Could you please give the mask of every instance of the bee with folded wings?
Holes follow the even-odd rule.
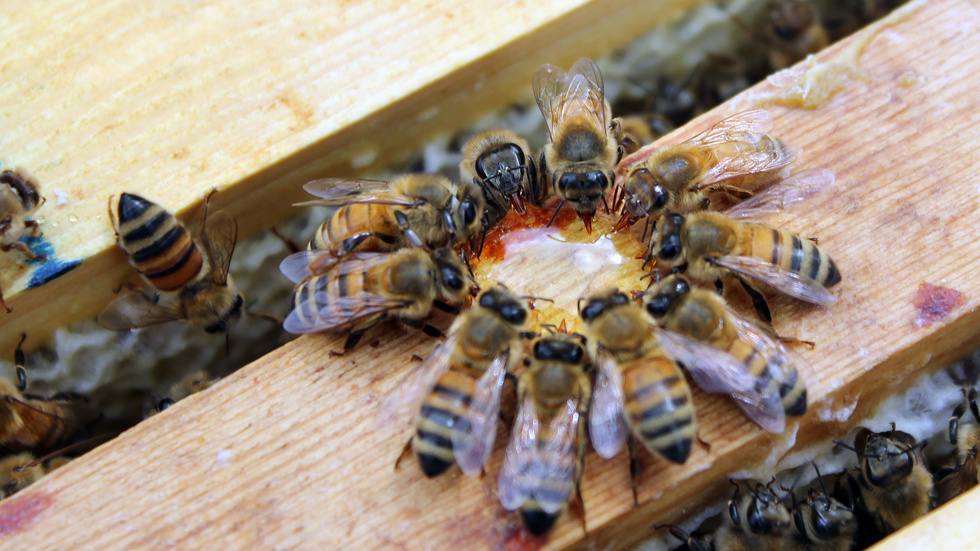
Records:
[[[422,322],[434,307],[454,314],[458,312],[455,306],[464,302],[471,292],[464,271],[463,264],[452,249],[444,248],[431,253],[421,249],[410,248],[390,253],[351,253],[341,260],[327,251],[302,251],[289,256],[280,265],[281,271],[297,284],[293,298],[294,308],[284,322],[284,330],[297,334],[327,331],[349,331],[344,347],[345,351],[353,348],[367,331],[388,317],[396,317],[406,324],[420,329],[432,336],[441,337],[441,331]]]
[[[548,185],[561,199],[555,213],[568,201],[591,233],[593,215],[614,182],[614,169],[621,156],[622,129],[618,120],[612,118],[610,106],[604,97],[603,79],[598,67],[591,59],[583,58],[575,63],[568,73],[555,66],[548,64],[541,66],[534,75],[532,86],[535,98],[548,127],[550,139],[543,148],[540,159],[539,168]]]
[[[685,277],[675,274],[665,278],[643,296],[644,308],[658,328],[658,337],[661,344],[675,359],[684,365],[700,387],[707,392],[731,394],[741,409],[759,425],[770,432],[779,433],[785,429],[785,416],[802,416],[807,410],[807,395],[802,373],[812,370],[804,360],[790,351],[764,327],[744,319],[730,308],[721,296],[706,290],[694,288]]]
[[[518,381],[518,413],[498,478],[498,492],[502,505],[509,510],[519,509],[525,526],[530,533],[540,536],[549,530],[570,500],[574,498],[582,515],[583,531],[585,527],[584,511],[579,484],[584,463],[586,443],[584,417],[588,409],[591,390],[591,381],[586,369],[588,363],[585,348],[580,338],[561,332],[537,338]]]
[[[208,333],[226,333],[232,323],[240,319],[243,313],[244,298],[236,291],[228,272],[237,237],[237,223],[228,213],[221,211],[208,215],[208,205],[216,191],[211,191],[205,198],[201,213],[197,239],[193,239],[174,215],[153,202],[131,193],[123,193],[118,200],[118,216],[114,216],[110,205],[109,216],[113,223],[119,245],[142,277],[155,291],[141,290],[128,293],[109,304],[98,316],[98,321],[105,329],[123,331],[179,320],[201,327]]]
[[[841,281],[841,274],[829,255],[810,240],[772,226],[741,220],[784,209],[788,205],[808,198],[833,182],[833,175],[823,170],[812,172],[811,176],[781,183],[723,213],[703,211],[685,215],[673,213],[662,216],[651,241],[647,260],[656,259],[658,271],[676,270],[684,272],[695,280],[714,283],[720,289],[725,276],[734,277],[747,291],[760,318],[767,323],[772,321],[767,301],[751,282],[762,282],[787,295],[813,304],[828,305],[837,300],[830,290]]]
[[[415,453],[425,476],[433,477],[443,473],[455,462],[466,475],[480,474],[492,450],[496,435],[502,388],[506,375],[512,372],[521,357],[523,331],[529,320],[530,312],[526,300],[517,296],[505,286],[499,283],[482,291],[472,306],[458,316],[448,332],[447,340],[423,361],[410,376],[409,380],[398,388],[384,409],[394,409],[394,417],[400,417],[408,408],[416,408],[414,435],[396,464],[412,449]]]
[[[764,133],[772,127],[772,118],[767,110],[750,110],[726,118],[700,134],[680,144],[652,149],[647,157],[643,151],[623,161],[623,165],[629,163],[629,169],[617,178],[623,193],[623,214],[617,228],[622,228],[642,218],[649,217],[655,219],[665,212],[689,213],[704,209],[715,196],[743,199],[785,176],[787,166],[799,155],[799,151],[784,144],[776,138]]]
[[[471,182],[453,183],[441,175],[409,174],[400,176],[391,182],[329,178],[313,181],[304,185],[304,190],[321,199],[301,203],[296,206],[314,205],[340,207],[317,230],[309,248],[329,252],[340,258],[352,252],[392,251],[410,246],[435,248],[468,241],[474,237],[484,220],[485,201],[479,187]]]

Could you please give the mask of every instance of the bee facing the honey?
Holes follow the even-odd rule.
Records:
[[[26,244],[17,240],[26,232],[31,235],[40,235],[40,227],[36,221],[26,219],[43,204],[44,199],[40,194],[40,187],[36,180],[22,168],[7,169],[0,173],[0,250],[6,252],[15,250],[28,260],[39,258]],[[0,306],[4,307],[8,313],[12,311],[3,299],[2,289],[0,289]]]

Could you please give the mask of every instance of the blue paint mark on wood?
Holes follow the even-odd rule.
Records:
[[[28,265],[37,266],[27,286],[30,289],[40,286],[70,271],[81,264],[81,260],[62,261],[54,257],[54,247],[42,236],[32,236],[22,239],[39,258],[26,261]]]

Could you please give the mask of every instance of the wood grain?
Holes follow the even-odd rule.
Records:
[[[0,349],[11,350],[20,331],[28,331],[27,351],[47,339],[55,327],[93,317],[112,299],[111,290],[134,275],[115,246],[105,207],[110,196],[125,191],[143,194],[171,210],[192,218],[208,190],[219,189],[213,207],[229,209],[239,220],[242,238],[287,218],[303,194],[301,184],[314,178],[369,172],[416,151],[436,133],[454,131],[486,113],[529,95],[531,74],[544,61],[567,65],[581,55],[596,56],[623,45],[662,19],[676,15],[704,0],[557,0],[529,3],[517,0],[486,5],[445,0],[430,2],[261,2],[157,3],[152,7],[119,0],[87,5],[60,0],[41,3],[2,2],[0,53],[0,160],[4,167],[22,165],[36,175],[48,200],[36,214],[43,222],[43,241],[34,245],[52,256],[47,263],[27,264],[13,254],[1,255],[0,282],[15,313],[0,318]]]
[[[426,355],[435,344],[413,333],[388,328],[371,336],[354,353],[335,359],[329,352],[340,347],[341,337],[314,335],[297,340],[149,420],[0,505],[0,516],[26,511],[15,524],[1,526],[7,546],[56,547],[69,541],[84,548],[123,549],[175,546],[184,548],[409,549],[620,549],[651,535],[651,524],[673,522],[727,491],[726,474],[755,464],[764,473],[793,451],[842,435],[873,411],[882,398],[906,387],[919,375],[944,365],[976,344],[980,329],[978,285],[980,194],[977,187],[978,105],[970,75],[978,73],[980,11],[967,0],[920,1],[817,57],[828,63],[857,41],[868,42],[859,60],[867,79],[850,77],[837,95],[815,110],[773,106],[774,134],[806,150],[795,169],[826,167],[837,173],[836,192],[769,221],[804,236],[816,236],[844,273],[836,305],[821,310],[778,298],[773,301],[777,331],[817,342],[816,350],[798,350],[816,370],[808,380],[811,411],[779,437],[762,433],[726,401],[695,393],[701,437],[711,443],[710,451],[697,447],[684,467],[645,455],[639,507],[633,508],[625,457],[604,461],[589,453],[582,487],[589,531],[587,538],[573,515],[563,517],[546,540],[530,540],[519,528],[519,519],[499,506],[493,492],[502,449],[493,454],[486,479],[465,478],[456,471],[428,481],[410,460],[397,471],[392,467],[410,433],[406,427],[375,422],[380,403],[399,386],[412,365],[411,354]],[[922,324],[914,296],[924,282],[961,292],[964,300],[933,324]],[[735,111],[728,103],[680,131],[688,136]],[[767,82],[735,99],[738,109],[748,108],[776,88]],[[519,275],[527,287],[549,284],[533,265]],[[560,262],[562,258],[539,258],[538,263]],[[582,277],[573,267],[564,277]]]

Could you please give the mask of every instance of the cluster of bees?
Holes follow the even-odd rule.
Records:
[[[836,441],[837,446],[855,453],[857,468],[839,473],[833,492],[829,492],[814,463],[819,489],[807,489],[805,501],[798,501],[794,489],[780,486],[782,497],[772,488],[775,478],[767,484],[756,483],[754,487],[746,481],[729,481],[737,488],[718,527],[708,536],[693,536],[675,526],[668,526],[671,535],[685,542],[683,548],[694,550],[770,549],[843,551],[866,548],[978,484],[977,452],[980,441],[980,411],[977,406],[977,391],[971,388],[950,415],[948,437],[955,450],[951,459],[952,466],[930,471],[923,450],[927,441],[917,442],[913,436],[892,426],[890,431],[877,432],[861,427],[855,434],[853,445]],[[964,435],[960,435],[960,422],[968,408],[973,416]],[[749,491],[740,495],[739,482]]]
[[[698,435],[686,371],[704,391],[729,395],[751,419],[768,432],[782,432],[787,418],[806,413],[806,365],[768,325],[772,318],[763,290],[768,288],[813,304],[830,305],[841,276],[831,257],[809,239],[749,220],[810,197],[834,182],[830,171],[813,170],[786,176],[798,151],[768,134],[772,119],[762,110],[731,116],[681,144],[656,149],[642,146],[652,135],[634,121],[613,118],[597,65],[584,58],[567,71],[545,64],[533,75],[532,91],[548,126],[549,140],[537,155],[517,133],[499,128],[479,133],[464,145],[459,183],[437,175],[408,174],[389,181],[319,179],[303,187],[318,199],[307,203],[337,208],[314,234],[308,250],[294,253],[282,262],[281,271],[296,284],[291,311],[282,324],[289,333],[344,332],[344,352],[353,349],[367,332],[389,318],[444,340],[384,405],[386,415],[416,419],[409,445],[425,475],[436,476],[457,464],[466,475],[481,474],[494,446],[505,380],[514,382],[518,408],[498,479],[498,496],[506,510],[519,510],[529,533],[545,534],[572,500],[585,515],[579,488],[588,437],[600,457],[615,457],[629,441],[635,496],[638,473],[634,440],[671,461],[684,464]],[[608,289],[581,298],[576,332],[549,323],[534,331],[532,301],[501,282],[478,282],[469,264],[481,254],[488,231],[508,218],[547,208],[574,210],[589,233],[600,210],[620,216],[613,231],[631,231],[645,246],[654,284],[640,294]],[[237,237],[237,223],[225,212],[208,213],[209,193],[194,237],[166,208],[126,192],[109,209],[118,242],[147,285],[131,288],[98,316],[103,327],[119,332],[179,319],[221,335],[246,312],[228,272]],[[67,461],[62,448],[91,418],[78,410],[84,399],[67,393],[46,397],[27,394],[23,353],[17,348],[18,383],[0,379],[5,402],[0,410],[0,446],[15,454],[0,460],[0,490],[8,496]],[[815,491],[793,508],[796,533],[789,528],[789,510],[770,488],[759,485],[732,500],[727,520],[710,545],[717,549],[754,548],[847,548],[855,533],[853,518],[859,507]],[[921,448],[903,432],[867,433],[852,446],[863,467],[850,486],[883,533],[900,527],[888,508],[921,506],[904,498],[923,486]],[[43,203],[37,183],[20,168],[0,173],[0,249],[36,258],[19,236],[39,231],[28,216]],[[943,476],[941,495],[953,495],[976,482],[977,430],[959,443],[959,465]],[[778,2],[771,13],[788,21],[774,35],[787,41],[797,35],[815,50],[825,44],[813,21],[788,8],[800,2]],[[146,406],[146,417],[215,382],[205,372],[192,374]],[[732,281],[747,292],[759,320],[749,320],[726,302],[721,291]],[[427,322],[434,308],[458,316],[445,333]],[[968,407],[980,423],[974,392],[953,417],[958,421]],[[931,478],[923,501],[932,504]],[[951,420],[950,436],[956,443],[957,423]],[[29,453],[47,451],[54,455],[37,459]]]

